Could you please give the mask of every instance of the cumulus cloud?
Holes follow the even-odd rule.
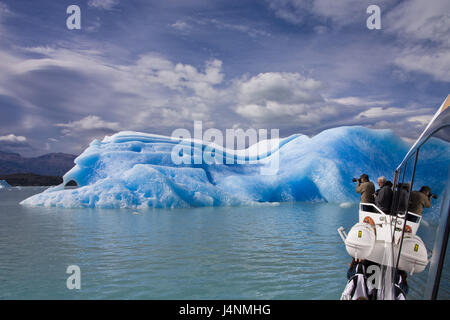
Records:
[[[77,154],[81,153],[92,140],[97,139],[101,140],[104,136],[109,135],[122,130],[122,128],[119,121],[108,121],[97,115],[90,115],[80,119],[69,121],[65,123],[57,123],[52,126],[58,130],[54,132],[52,137],[46,139],[44,147],[45,150],[64,150],[65,153]]]
[[[314,79],[305,77],[297,73],[268,72],[259,74],[245,81],[240,81],[239,85],[239,99],[245,103],[251,102],[256,103],[260,103],[266,101],[277,101],[285,104],[306,103],[312,103],[324,100],[323,99],[318,92],[322,87],[321,82]]]
[[[450,82],[450,47],[447,49],[438,49],[431,51],[428,49],[423,49],[415,50],[415,52],[407,51],[401,56],[397,57],[394,61],[396,65],[407,71],[412,71],[430,75],[434,80]]]
[[[26,48],[26,52],[40,53],[43,58],[25,58],[21,59],[0,51],[0,55],[4,55],[2,66],[5,71],[0,78],[5,80],[4,84],[10,94],[23,97],[17,89],[7,83],[11,77],[18,78],[28,77],[38,73],[42,75],[48,72],[66,75],[62,79],[65,83],[51,82],[52,88],[45,89],[63,93],[67,96],[73,96],[69,104],[64,105],[64,109],[74,112],[80,111],[117,112],[122,115],[126,115],[126,108],[130,107],[140,109],[159,108],[170,105],[174,107],[170,102],[180,96],[185,97],[194,96],[205,100],[214,98],[216,94],[215,86],[223,81],[222,64],[221,60],[209,60],[205,62],[204,70],[199,70],[192,65],[172,62],[158,54],[150,53],[142,55],[134,62],[126,65],[112,63],[99,52],[94,50],[73,50],[62,48]],[[86,101],[84,97],[66,86],[77,86],[84,90],[94,90],[92,94],[93,99]],[[42,84],[26,83],[34,87]],[[106,111],[105,103],[112,104]],[[67,83],[71,78],[75,83]]]
[[[403,116],[413,114],[418,111],[414,110],[409,110],[405,108],[385,107],[387,108],[381,107],[374,107],[369,109],[368,109],[360,113],[357,117],[368,118],[374,119],[375,118],[383,118],[389,115],[389,117]]]
[[[17,136],[13,134],[8,134],[10,135],[0,136],[0,142],[4,142],[21,144],[25,143],[27,141],[26,137],[22,136]]]
[[[83,118],[77,121],[72,121],[68,123],[59,123],[54,126],[66,128],[65,132],[69,132],[73,130],[75,131],[96,130],[100,129],[101,130],[105,130],[118,131],[120,130],[120,126],[118,122],[109,122],[102,119],[98,116],[92,115]]]
[[[336,98],[327,99],[328,102],[337,103],[342,105],[355,106],[364,106],[371,107],[379,105],[387,105],[391,103],[392,102],[380,99],[364,99],[359,97],[351,96],[350,97],[346,97]]]
[[[237,105],[234,109],[236,113],[250,120],[255,119],[265,122],[269,120],[279,119],[288,117],[292,121],[309,118],[310,122],[315,122],[314,116],[316,109],[313,105],[325,101],[319,92],[322,86],[319,81],[309,78],[304,77],[297,73],[287,73],[271,72],[269,73],[262,73],[248,79],[241,80],[236,83]]]
[[[222,82],[223,78],[221,71],[222,62],[216,59],[205,63],[205,71],[201,72],[194,67],[190,65],[180,63],[174,64],[168,60],[154,55],[143,55],[138,60],[135,65],[121,67],[121,70],[131,75],[136,76],[140,80],[144,80],[144,83],[157,83],[173,90],[182,90],[186,88],[192,89],[198,96],[205,97],[214,95],[214,90],[213,86]]]
[[[408,122],[416,123],[420,126],[425,128],[432,119],[433,115],[428,114],[428,115],[413,116],[408,118],[407,119]]]
[[[81,119],[64,123],[58,123],[53,126],[61,128],[61,135],[59,139],[50,138],[46,144],[48,150],[52,146],[63,146],[66,144],[70,144],[68,149],[66,145],[66,149],[73,153],[77,154],[83,151],[83,150],[93,139],[101,139],[106,135],[110,135],[121,130],[122,128],[118,122],[114,121],[107,121],[96,115],[90,115]]]
[[[355,123],[361,124],[373,129],[392,129],[400,136],[410,142],[418,138],[418,133],[422,132],[431,119],[436,111],[436,107],[422,107],[413,105],[409,105],[401,108],[392,106],[380,107],[377,106],[367,109],[355,116]]]
[[[23,49],[18,55],[0,49],[0,102],[7,110],[6,118],[10,120],[2,124],[4,130],[11,130],[17,127],[39,133],[40,139],[33,134],[33,139],[49,141],[60,148],[65,148],[63,138],[56,141],[50,141],[48,137],[58,137],[60,132],[64,135],[65,139],[79,137],[81,141],[71,140],[71,144],[87,144],[92,138],[101,138],[106,134],[123,129],[169,134],[177,127],[191,127],[194,120],[203,120],[205,124],[213,125],[214,109],[222,107],[224,103],[222,97],[228,93],[217,87],[223,83],[222,61],[216,59],[206,60],[202,68],[178,62],[174,63],[158,53],[146,53],[127,64],[118,64],[105,57],[101,51],[95,50],[72,49],[61,47],[35,47]],[[80,152],[77,148],[69,152]]]
[[[24,136],[17,135],[13,134],[9,134],[1,136],[0,137],[0,149],[1,151],[12,152],[27,152],[33,149],[28,142],[27,138]]]
[[[186,22],[182,20],[177,20],[176,22],[170,25],[173,29],[178,30],[176,31],[186,32],[192,29],[192,26]]]
[[[269,72],[271,73],[262,73],[250,78],[245,78],[236,82],[234,89],[236,100],[233,110],[253,126],[269,128],[275,125],[292,133],[297,132],[309,134],[314,134],[328,128],[345,125],[362,125],[373,128],[393,129],[399,134],[405,137],[414,136],[423,129],[435,110],[433,107],[425,107],[418,105],[398,106],[392,101],[378,97],[363,97],[351,96],[329,97],[327,88],[321,81],[295,73]]]
[[[250,78],[245,78],[235,82],[234,89],[236,100],[233,110],[251,124],[258,127],[270,128],[274,126],[293,132],[299,132],[309,134],[313,134],[327,128],[342,125],[353,125],[358,124],[358,114],[371,107],[388,105],[388,101],[374,98],[370,99],[352,96],[346,97],[330,98],[326,96],[327,89],[321,81],[297,73],[275,72],[262,73]]]

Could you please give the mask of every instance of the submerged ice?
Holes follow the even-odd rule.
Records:
[[[24,200],[21,204],[37,206],[118,208],[137,208],[158,207],[171,208],[201,206],[248,205],[288,201],[323,201],[340,203],[358,201],[358,196],[354,191],[353,178],[367,172],[373,181],[377,176],[384,175],[389,179],[407,151],[409,146],[389,130],[372,130],[361,127],[342,127],[327,130],[311,138],[304,135],[296,135],[280,140],[278,147],[263,155],[247,157],[244,164],[228,164],[221,162],[210,164],[174,164],[171,157],[172,149],[180,142],[170,137],[133,132],[122,132],[106,137],[102,141],[96,140],[75,160],[75,166],[63,176],[64,183]],[[205,148],[204,144],[192,141],[184,142],[193,155],[196,150]],[[261,175],[261,168],[274,166],[275,159],[278,170],[274,175]],[[239,157],[239,153],[223,149],[215,150],[225,157]],[[65,189],[64,185],[73,180],[79,187],[74,189]]]

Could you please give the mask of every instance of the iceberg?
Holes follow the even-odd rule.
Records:
[[[4,180],[0,180],[0,189],[10,189],[11,187],[8,183],[8,182]]]
[[[256,154],[252,145],[247,149],[253,152],[233,151],[217,147],[215,151],[225,158],[240,158],[246,163],[185,163],[175,164],[171,157],[174,146],[183,144],[184,150],[195,154],[196,150],[204,150],[208,145],[200,141],[182,141],[171,137],[127,131],[117,133],[102,140],[94,140],[84,152],[74,160],[75,166],[63,176],[64,183],[21,201],[22,205],[73,208],[174,208],[208,206],[260,205],[291,201],[318,201],[340,203],[357,202],[359,198],[351,178],[367,173],[373,181],[382,174],[392,181],[395,168],[401,161],[409,148],[409,144],[389,130],[374,130],[357,126],[328,129],[313,137],[298,134],[277,141],[276,147],[263,154]],[[273,166],[276,158],[278,171],[271,175],[261,174],[261,168]],[[79,187],[74,189],[65,189],[64,185],[73,180]]]

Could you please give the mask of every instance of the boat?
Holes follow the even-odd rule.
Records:
[[[437,141],[445,145],[450,145],[450,96],[449,94],[423,132],[405,156],[394,172],[393,197],[390,213],[385,213],[373,203],[360,203],[358,222],[347,232],[342,226],[337,230],[346,248],[347,252],[357,264],[364,262],[377,267],[371,269],[378,272],[375,281],[369,282],[369,276],[365,274],[366,287],[370,289],[376,288],[375,294],[371,298],[375,300],[392,300],[399,299],[399,274],[411,276],[422,273],[426,273],[426,280],[421,298],[429,300],[439,299],[439,289],[442,276],[450,272],[449,268],[444,269],[444,264],[449,234],[450,219],[449,215],[450,203],[450,179],[449,162],[446,166],[446,172],[435,172],[440,179],[441,185],[435,187],[440,190],[440,197],[434,200],[432,209],[436,216],[435,228],[428,232],[429,236],[426,242],[417,234],[425,217],[420,213],[411,211],[410,197],[419,180],[423,182],[418,176],[418,170],[426,152],[427,145],[433,141]],[[342,299],[351,298],[343,294]],[[402,292],[404,299],[406,294]]]

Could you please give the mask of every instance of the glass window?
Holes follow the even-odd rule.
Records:
[[[414,167],[413,158],[409,159],[405,167],[402,168],[400,181],[407,184],[413,182],[409,197],[408,207],[408,211],[416,213],[422,216],[422,220],[419,227],[417,234],[424,243],[430,257],[433,250],[439,249],[440,244],[436,244],[443,238],[437,235],[443,232],[443,227],[439,228],[441,218],[441,214],[448,215],[448,209],[441,213],[444,195],[449,179],[450,149],[450,143],[440,137],[449,135],[450,131],[449,126],[439,131],[426,141],[420,148],[417,154],[417,161],[413,180],[412,175]],[[412,275],[408,275],[408,284],[409,290],[407,299],[423,299],[426,292],[430,292],[427,287],[434,285],[428,281],[429,277],[431,264],[436,262],[429,263],[424,271]],[[449,258],[448,256],[443,266],[438,297],[440,299],[450,299],[450,267]],[[399,211],[402,209],[399,203]],[[434,262],[439,259],[433,259]]]

